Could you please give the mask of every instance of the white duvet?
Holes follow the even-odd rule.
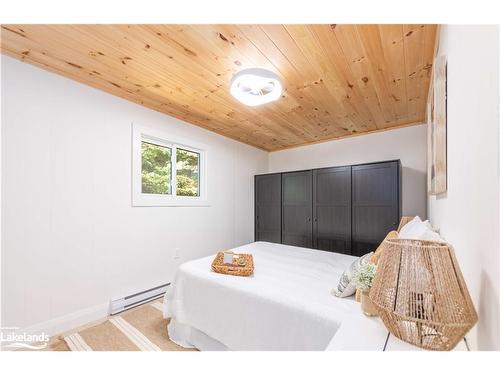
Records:
[[[351,298],[337,298],[331,294],[332,287],[336,286],[342,273],[356,258],[352,256],[265,242],[257,242],[233,249],[235,253],[253,253],[255,269],[252,277],[239,277],[220,274],[211,271],[212,256],[184,263],[179,268],[174,282],[165,299],[164,316],[172,319],[169,325],[169,332],[172,339],[184,346],[191,346],[188,332],[191,327],[217,341],[230,350],[324,350],[344,319],[352,312],[359,313],[359,305]]]

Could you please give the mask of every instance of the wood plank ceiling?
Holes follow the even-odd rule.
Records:
[[[423,122],[432,64],[436,30],[436,25],[2,25],[1,52],[8,55],[223,135],[268,151],[273,151],[306,144],[419,123]],[[246,67],[264,67],[280,75],[285,90],[280,100],[257,107],[246,107],[229,94],[229,85],[233,74]]]

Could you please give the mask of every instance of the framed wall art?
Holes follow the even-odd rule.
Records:
[[[445,56],[439,56],[435,58],[428,98],[427,107],[428,143],[427,166],[428,164],[428,191],[429,195],[436,195],[445,193],[447,190],[447,78],[447,60]]]

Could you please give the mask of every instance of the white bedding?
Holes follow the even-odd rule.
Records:
[[[165,299],[164,316],[172,319],[169,325],[169,334],[172,340],[185,347],[197,346],[198,340],[193,340],[193,331],[217,343],[216,348],[234,350],[324,350],[344,319],[353,311],[359,314],[359,305],[351,298],[337,298],[331,294],[332,287],[336,286],[342,273],[356,258],[352,256],[265,242],[257,242],[233,249],[237,253],[253,253],[255,266],[254,275],[250,277],[238,277],[219,274],[211,271],[212,256],[184,263],[179,268],[174,282]]]

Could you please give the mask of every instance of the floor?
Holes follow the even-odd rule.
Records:
[[[64,334],[52,339],[48,346],[45,350],[50,351],[187,351],[169,339],[167,331],[168,320],[163,318],[160,299],[113,316],[103,321],[96,322],[76,330],[72,333]]]

